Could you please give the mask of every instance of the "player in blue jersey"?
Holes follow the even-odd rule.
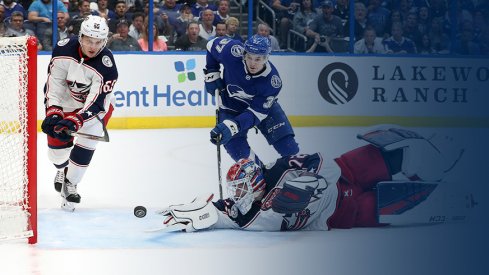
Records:
[[[63,199],[62,207],[74,211],[73,203],[79,203],[81,198],[77,191],[77,186],[89,165],[96,148],[98,141],[81,137],[75,140],[68,132],[88,134],[102,136],[104,129],[102,123],[106,125],[111,116],[113,108],[113,100],[111,92],[118,78],[118,73],[112,53],[105,47],[109,31],[106,20],[98,16],[90,15],[82,22],[79,37],[67,38],[58,42],[52,53],[52,57],[48,69],[47,81],[44,88],[46,115],[41,127],[43,132],[48,135],[48,157],[58,170],[54,182],[56,191],[60,192]]]
[[[248,130],[255,126],[259,129],[269,143],[282,156],[294,155],[299,152],[299,147],[295,139],[294,132],[288,119],[278,102],[277,98],[282,87],[282,81],[276,68],[268,59],[271,50],[270,39],[255,34],[244,43],[225,37],[219,37],[208,42],[207,49],[206,66],[204,70],[205,76],[205,84],[207,92],[214,94],[216,89],[219,90],[220,102],[218,115],[220,123],[210,132],[211,142],[215,143],[219,140],[233,159],[236,161],[243,158],[250,158],[261,164],[260,160],[251,149],[247,140]],[[224,67],[221,78],[220,66]]]

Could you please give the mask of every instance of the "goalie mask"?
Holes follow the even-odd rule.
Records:
[[[230,199],[234,201],[236,206],[243,215],[247,213],[251,208],[253,202],[261,199],[265,190],[265,183],[261,169],[252,159],[241,159],[230,168],[226,176],[228,192],[230,196]]]
[[[92,15],[90,15],[85,18],[85,20],[81,23],[79,35],[79,40],[82,50],[84,54],[91,58],[95,57],[104,48],[106,44],[108,39],[109,29],[106,21],[103,17]]]

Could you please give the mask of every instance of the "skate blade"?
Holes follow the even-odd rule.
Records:
[[[75,206],[73,202],[69,202],[64,198],[62,198],[61,208],[65,211],[70,212],[74,212],[75,210]]]

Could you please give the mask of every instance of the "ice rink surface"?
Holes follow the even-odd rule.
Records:
[[[208,140],[208,129],[128,130],[110,130],[111,142],[99,144],[90,167],[78,188],[82,201],[73,214],[60,210],[60,198],[52,186],[56,169],[47,160],[45,134],[39,134],[38,163],[39,238],[36,245],[13,242],[0,243],[0,275],[100,274],[108,275],[190,274],[194,275],[215,274],[313,274],[354,275],[489,274],[489,243],[487,235],[487,199],[489,184],[487,173],[489,147],[482,142],[489,138],[489,130],[461,129],[420,129],[422,134],[432,133],[449,134],[459,139],[465,148],[465,154],[447,179],[450,184],[475,194],[479,205],[473,212],[473,219],[467,223],[431,225],[394,226],[382,228],[358,228],[346,230],[335,229],[325,232],[252,232],[221,230],[190,233],[146,233],[145,230],[160,226],[163,218],[152,213],[157,209],[173,204],[190,202],[195,196],[210,192],[218,194],[216,149]],[[332,127],[328,128],[297,128],[296,132],[302,153],[322,152],[325,158],[333,158],[364,143],[356,139],[354,135],[365,128]],[[266,163],[278,157],[260,135],[250,133],[251,144]],[[147,217],[141,219],[134,217],[132,208],[137,205],[144,205],[149,209]],[[231,161],[223,149],[222,174],[224,178]]]

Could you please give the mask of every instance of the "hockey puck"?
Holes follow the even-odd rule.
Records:
[[[139,218],[142,218],[146,216],[147,210],[144,206],[136,206],[134,209],[134,215]]]

